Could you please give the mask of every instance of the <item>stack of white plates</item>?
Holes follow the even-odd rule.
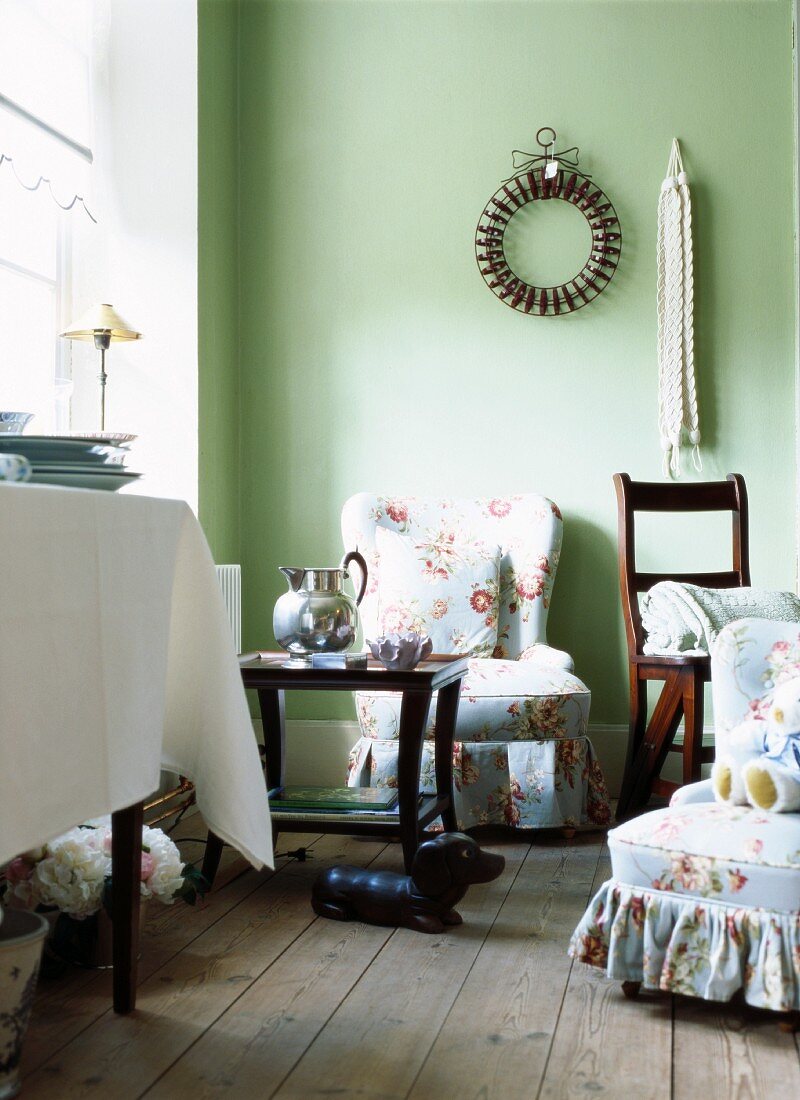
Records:
[[[129,445],[136,437],[132,435],[99,433],[95,435],[20,435],[0,434],[0,453],[24,455],[32,465],[31,483],[66,486],[76,488],[116,491],[143,476],[124,467],[129,451]]]

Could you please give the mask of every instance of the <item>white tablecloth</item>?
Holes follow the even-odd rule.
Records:
[[[158,787],[161,767],[186,775],[196,783],[198,805],[208,825],[256,866],[272,865],[272,840],[265,786],[229,625],[208,547],[194,515],[184,502],[39,486],[0,483],[0,864],[83,821],[142,801]]]

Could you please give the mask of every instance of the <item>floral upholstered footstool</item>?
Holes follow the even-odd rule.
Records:
[[[580,961],[604,968],[608,977],[654,989],[725,1002],[741,987],[748,1004],[780,1011],[800,1010],[800,817],[708,804],[687,804],[649,813],[620,826],[608,835],[614,876],[601,887],[572,937],[570,953]]]
[[[612,875],[595,896],[572,937],[569,954],[580,961],[604,969],[608,977],[638,986],[726,1002],[740,989],[749,1005],[795,1014],[800,1012],[800,814],[767,812],[747,806],[718,805],[709,780],[679,789],[668,809],[649,812],[609,832]],[[800,676],[800,624],[747,618],[721,630],[711,655],[716,751],[724,753],[728,734],[746,717],[761,721],[767,712],[773,691],[788,678]]]

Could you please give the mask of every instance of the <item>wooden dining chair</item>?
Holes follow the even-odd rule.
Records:
[[[621,596],[628,646],[630,697],[630,726],[625,771],[617,811],[618,821],[630,816],[646,804],[651,794],[670,796],[678,786],[659,777],[669,751],[683,753],[683,784],[699,780],[702,763],[713,761],[713,748],[703,749],[704,686],[710,679],[710,658],[706,656],[652,656],[643,654],[644,637],[638,597],[659,582],[669,580],[717,588],[750,586],[747,495],[743,476],[729,473],[726,481],[683,484],[636,482],[625,472],[613,475],[618,507],[618,553]],[[640,512],[732,512],[732,568],[729,572],[665,573],[640,572],[636,569],[635,548],[635,515]],[[661,681],[664,685],[648,723],[647,716],[647,681]],[[682,717],[684,722],[683,745],[673,744]]]

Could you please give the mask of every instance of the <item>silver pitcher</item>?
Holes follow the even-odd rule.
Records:
[[[274,611],[273,626],[277,643],[291,655],[293,665],[308,667],[312,654],[344,652],[354,644],[358,627],[358,606],[363,598],[367,584],[367,565],[362,555],[357,550],[346,553],[337,568],[278,567],[289,583],[289,590],[277,600]],[[349,578],[348,567],[354,561],[361,570],[360,590],[355,600],[343,590],[343,581]]]

